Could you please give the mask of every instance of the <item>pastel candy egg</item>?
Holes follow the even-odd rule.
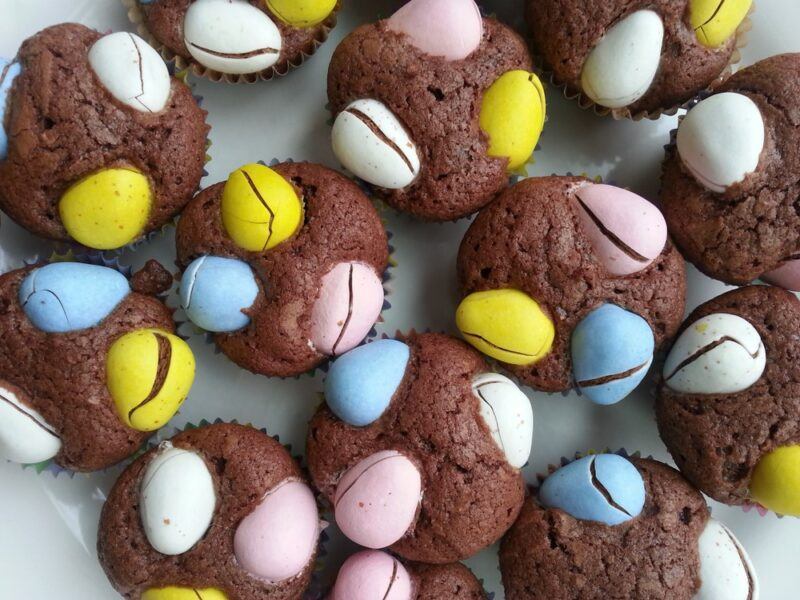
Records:
[[[208,588],[202,589],[170,586],[163,588],[152,588],[145,591],[141,596],[141,600],[227,600],[227,596],[220,590],[215,588]]]
[[[480,402],[480,413],[498,447],[503,451],[508,462],[515,468],[521,468],[527,463],[531,450],[533,435],[533,409],[528,397],[508,378],[496,373],[484,373],[475,377],[472,382],[472,391]]]
[[[94,327],[102,322],[131,291],[127,278],[115,269],[102,266],[71,262],[49,264],[33,270],[22,280],[19,290],[19,301],[26,315],[36,328],[49,333],[64,333]]]
[[[574,377],[579,388],[594,403],[604,405],[614,404],[628,395],[643,379],[652,363],[655,344],[653,332],[647,321],[640,316],[612,304],[605,304],[592,311],[578,323],[571,336],[571,350]]]
[[[59,214],[67,233],[76,241],[88,247],[102,250],[119,248],[133,241],[140,236],[148,220],[153,200],[153,194],[148,178],[137,170],[130,168],[113,168],[101,170],[85,177],[68,188],[59,201]]]
[[[399,452],[390,450],[376,453],[362,460],[344,474],[337,485],[334,502],[334,512],[337,525],[348,538],[364,547],[376,549],[389,546],[402,538],[413,523],[422,494],[422,482],[420,473],[414,464]]]
[[[413,600],[412,590],[413,586],[409,573],[397,559],[384,552],[373,550],[365,550],[352,555],[343,563],[340,569],[329,600]]]
[[[763,506],[781,515],[800,516],[800,445],[779,447],[765,455],[761,457],[752,474],[749,491],[751,498]]]
[[[0,458],[23,464],[32,464],[42,462],[50,459],[57,455],[61,448],[61,441],[53,427],[49,425],[38,412],[21,401],[17,394],[0,382]]]
[[[714,519],[709,519],[698,543],[701,587],[692,600],[757,600],[759,596],[758,582],[754,568],[746,552],[734,535],[727,527]]]
[[[699,103],[688,112],[678,128],[676,144],[682,163],[701,185],[714,192],[722,193],[730,186],[742,180],[757,169],[765,140],[765,130],[762,115],[756,104],[748,97],[738,93],[726,92],[710,96]]]
[[[137,110],[144,112],[160,112],[165,106],[170,94],[171,80],[165,63],[154,49],[137,35],[126,32],[119,32],[106,35],[93,44],[88,53],[89,63],[103,86],[119,101]]]
[[[404,377],[410,354],[410,349],[406,344],[395,340],[383,339],[356,348],[344,354],[332,363],[325,382],[325,393],[326,403],[334,414],[348,424],[359,427],[369,425],[375,421],[385,412]]]
[[[336,355],[344,353],[358,345],[367,335],[380,315],[384,300],[384,292],[381,280],[371,266],[354,262],[337,264],[323,277],[320,290],[311,314],[311,342],[317,351],[327,355]]]
[[[8,96],[14,81],[21,72],[21,67],[19,63],[10,61],[4,58],[0,58],[0,161],[6,158],[8,150],[8,140],[7,133],[5,129],[5,118],[8,107]]]
[[[702,45],[713,48],[721,46],[734,34],[748,13],[752,5],[752,0],[690,0],[689,5],[691,27],[694,29],[698,40]]]
[[[483,32],[483,21],[477,4],[472,0],[410,0],[387,20],[388,29],[408,36],[410,43],[425,53],[432,56],[440,56],[449,61],[461,60],[470,55],[480,44]]]
[[[314,554],[320,529],[316,500],[308,486],[298,481],[285,481],[266,494],[256,508],[240,522],[234,536],[234,554],[239,566],[259,578],[275,583],[291,578],[304,570]]]
[[[254,304],[259,291],[254,273],[248,264],[241,260],[211,256],[203,256],[193,261],[186,269],[181,280],[180,293],[181,305],[192,322],[203,329],[214,332],[229,332],[238,330],[248,325],[251,318],[243,312]]]
[[[584,457],[560,468],[545,479],[539,491],[539,500],[545,507],[561,509],[577,519],[601,522],[607,525],[617,525],[636,517],[640,514],[645,502],[645,489],[643,479],[634,465],[625,458],[611,454],[601,454]]]
[[[176,413],[188,394],[194,378],[195,362],[191,349],[183,340],[167,332],[155,329],[140,329],[123,335],[114,342],[107,353],[106,362],[107,386],[121,419],[127,426],[140,431],[152,431],[161,427]]]
[[[255,163],[246,165],[231,173],[223,189],[221,204],[222,221],[226,231],[233,241],[243,249],[254,252],[260,252],[272,249],[295,235],[302,225],[303,219],[303,206],[301,200],[290,183],[276,172],[265,166]]]
[[[716,313],[701,318],[686,328],[674,344],[665,362],[663,376],[667,386],[676,392],[696,394],[728,394],[743,391],[759,380],[766,364],[766,352],[758,331],[747,321],[739,316],[725,313]]]
[[[203,459],[196,453],[174,447],[168,441],[162,445],[145,470],[140,487],[140,515],[145,534],[151,546],[160,553],[168,555],[182,554],[192,548],[203,536],[210,525],[215,510],[216,498],[212,477]]]
[[[575,197],[579,207],[578,213],[583,231],[587,236],[597,257],[609,273],[615,276],[626,276],[646,269],[661,253],[667,241],[667,226],[662,214],[652,203],[629,191],[605,184],[588,184],[576,190]]]
[[[407,130],[391,110],[379,101],[370,99],[362,99],[352,103],[337,116],[334,122],[331,135],[333,151],[343,166],[362,179],[376,186],[388,189],[401,189],[411,184],[420,172],[420,160],[416,146]]]
[[[191,56],[199,63],[211,69],[228,74],[246,74],[259,72],[276,64],[280,58],[282,43],[280,31],[267,14],[245,0],[196,0],[189,5],[184,18],[183,27],[184,43]]]
[[[547,355],[551,348],[555,333],[553,323],[532,298],[523,292],[515,289],[499,289],[472,293],[461,302],[456,313],[456,323],[464,338],[481,352],[508,364],[521,365],[532,364]]]
[[[659,67],[664,33],[664,26],[661,18],[656,12],[649,10],[639,10],[622,19],[610,29],[591,51],[582,68],[581,83],[583,90],[593,101],[602,106],[610,108],[620,108],[632,104],[645,95],[650,87]]]
[[[762,280],[772,285],[778,286],[791,291],[800,291],[800,259],[792,259],[785,262],[777,268],[761,276]]]
[[[525,164],[532,154],[538,141],[544,125],[546,110],[545,94],[539,79],[535,74],[520,70],[503,73],[485,92],[482,100],[479,121],[481,129],[486,133],[489,139],[488,155],[495,157],[508,157],[508,169],[513,170]]]
[[[333,11],[337,4],[337,0],[266,0],[266,3],[271,12],[284,22],[294,27],[304,28],[314,26],[325,20]]]

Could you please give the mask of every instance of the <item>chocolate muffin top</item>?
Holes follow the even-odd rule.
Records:
[[[486,594],[480,583],[471,571],[461,563],[455,563],[443,565],[432,565],[420,563],[407,563],[406,567],[409,571],[416,584],[416,600],[485,600]]]

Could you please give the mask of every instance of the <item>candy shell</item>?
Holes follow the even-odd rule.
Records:
[[[353,349],[332,362],[325,383],[325,397],[328,406],[335,415],[348,424],[359,427],[371,424],[381,416],[389,405],[405,374],[410,355],[410,349],[406,344],[395,340],[383,339]]]
[[[413,586],[409,573],[397,559],[384,552],[373,550],[365,550],[352,555],[343,563],[340,569],[329,600],[413,600],[412,590]]]
[[[60,439],[56,432],[37,411],[21,401],[17,393],[13,391],[0,382],[0,458],[23,464],[32,464],[42,462],[50,459],[57,455],[61,448],[62,444]]]
[[[762,280],[772,285],[778,286],[791,291],[800,291],[800,259],[793,259],[785,262],[777,268],[761,276]]]
[[[410,460],[397,451],[388,450],[376,453],[362,460],[344,474],[339,481],[335,494],[334,507],[336,523],[344,534],[354,542],[368,548],[377,549],[389,546],[401,539],[413,524],[422,495],[422,482],[420,472]]]
[[[676,140],[678,152],[683,164],[700,184],[713,192],[722,193],[730,186],[741,181],[757,169],[765,141],[765,130],[763,118],[757,105],[747,96],[732,91],[713,95],[700,102],[688,112],[679,125]]]
[[[583,90],[593,101],[602,106],[610,108],[620,108],[633,104],[647,93],[659,68],[664,32],[664,25],[660,16],[652,10],[639,10],[622,19],[609,29],[592,50],[584,63],[581,75],[581,83]]]
[[[598,259],[610,274],[616,276],[627,276],[645,269],[660,255],[667,241],[667,227],[664,217],[654,205],[638,195],[618,187],[602,184],[586,184],[575,192],[582,229],[587,236]]]
[[[715,313],[699,319],[684,330],[673,345],[664,364],[663,375],[666,386],[677,392],[695,394],[729,394],[741,392],[757,382],[764,370],[766,363],[766,352],[761,338],[754,326],[740,316],[725,313]]]
[[[705,46],[713,48],[719,47],[726,43],[730,37],[734,35],[752,7],[752,0],[689,0],[690,22],[700,43]]]
[[[31,271],[21,282],[18,297],[23,310],[35,327],[49,333],[64,333],[94,327],[102,322],[131,291],[127,278],[115,269],[102,266],[71,262],[49,264]]]
[[[440,56],[449,61],[463,60],[480,46],[483,33],[483,20],[478,5],[472,0],[410,0],[388,19],[387,24],[389,30],[404,34],[409,38],[410,43],[425,53],[432,56]]]
[[[323,277],[321,287],[313,308],[311,318],[311,343],[318,352],[328,355],[338,355],[346,352],[358,345],[367,335],[379,317],[384,301],[384,292],[381,280],[371,266],[354,262],[337,264]]]
[[[8,137],[5,128],[5,118],[8,107],[8,96],[14,81],[21,72],[21,65],[14,61],[10,61],[4,58],[0,58],[0,161],[6,158],[8,150]]]
[[[203,329],[214,332],[233,332],[250,324],[250,317],[243,312],[254,304],[259,291],[254,273],[248,264],[241,260],[211,256],[204,256],[194,260],[188,267],[181,278],[180,293],[181,305],[192,322]]]
[[[645,489],[643,479],[634,465],[625,458],[611,454],[599,454],[585,457],[563,466],[545,479],[539,491],[539,500],[545,507],[561,509],[577,519],[595,521],[610,525],[618,525],[638,516],[643,508],[645,500]]]
[[[614,404],[628,395],[643,379],[652,363],[655,344],[653,332],[647,321],[640,316],[612,304],[605,304],[593,310],[579,322],[573,331],[571,339],[571,349],[574,378],[581,391],[594,403],[604,405]]]
[[[698,543],[701,585],[693,600],[758,600],[759,594],[758,582],[754,568],[746,552],[734,535],[726,526],[710,517]]]
[[[535,300],[523,292],[515,289],[500,289],[472,293],[461,301],[456,313],[456,324],[465,339],[483,353],[508,364],[521,365],[533,364],[548,354],[552,346],[555,333],[554,325]]]
[[[141,596],[141,600],[227,600],[227,596],[220,590],[215,588],[208,588],[202,589],[170,586],[163,588],[152,588],[145,591]]]
[[[268,492],[252,512],[240,522],[234,535],[234,555],[240,567],[259,578],[275,584],[301,573],[309,563],[315,551],[320,530],[318,512],[315,497],[307,485],[299,481],[284,481]]]
[[[800,516],[800,445],[779,447],[761,457],[754,470],[751,478],[749,491],[751,498],[763,506],[781,515]]]
[[[480,400],[480,413],[497,445],[503,452],[510,465],[516,468],[522,468],[528,461],[531,451],[533,436],[533,408],[528,398],[508,377],[495,373],[484,373],[475,377],[472,382],[472,392]]]
[[[317,25],[325,20],[332,13],[336,6],[338,0],[266,0],[266,4],[270,11],[274,14],[282,21],[287,24],[297,28],[305,28]]]

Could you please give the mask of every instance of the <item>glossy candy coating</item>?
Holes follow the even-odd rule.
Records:
[[[730,37],[734,35],[751,8],[753,0],[690,0],[689,5],[690,23],[696,34],[697,38],[702,45],[712,48],[716,48],[725,44]]]
[[[55,431],[36,410],[22,402],[17,393],[6,387],[0,381],[0,459],[8,460],[23,464],[34,464],[50,459],[57,455],[61,448],[61,440]]]
[[[384,552],[373,550],[365,550],[352,555],[343,563],[339,571],[329,600],[413,600],[413,585],[409,573],[397,559]]]
[[[752,499],[769,509],[781,515],[800,516],[800,445],[781,446],[761,457],[753,472],[750,483],[750,494]]]
[[[228,600],[226,595],[221,590],[214,588],[207,588],[201,589],[171,586],[164,588],[152,588],[145,591],[142,595],[141,600]]]
[[[332,13],[336,6],[338,0],[266,0],[266,4],[270,11],[287,24],[299,28],[305,28],[317,25],[326,19]]]
[[[787,261],[777,268],[761,276],[762,280],[770,284],[795,292],[800,291],[800,259],[796,259]]]
[[[710,517],[698,541],[701,587],[692,600],[759,600],[759,587],[755,571],[746,552],[734,535],[726,526]]]
[[[484,373],[475,377],[472,382],[472,392],[480,402],[480,413],[498,447],[502,450],[509,464],[516,468],[522,468],[528,461],[532,446],[534,421],[532,405],[527,396],[508,377],[495,373]]]
[[[4,58],[0,58],[0,161],[6,158],[8,150],[8,137],[5,128],[5,114],[8,107],[8,95],[15,79],[21,72],[21,65],[14,61],[10,61]]]

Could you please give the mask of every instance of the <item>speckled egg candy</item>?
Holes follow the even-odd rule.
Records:
[[[366,550],[352,555],[341,565],[334,587],[330,596],[330,600],[411,600],[413,587],[410,575],[404,566],[396,559],[387,553],[373,550]]]
[[[440,56],[449,61],[464,59],[479,46],[483,31],[483,22],[479,8],[473,0],[410,0],[387,20],[388,29],[407,35],[411,43],[430,56]]]
[[[8,150],[8,136],[5,128],[8,94],[14,81],[21,71],[21,65],[15,61],[10,61],[4,58],[0,58],[0,161],[6,158]]]
[[[513,381],[502,375],[495,373],[484,373],[475,377],[472,382],[472,391],[480,402],[480,413],[498,447],[502,450],[509,463],[516,468],[522,468],[528,461],[532,447],[534,422],[532,403]]]
[[[39,412],[27,405],[21,398],[22,394],[20,390],[11,388],[6,382],[0,381],[0,458],[23,464],[34,464],[53,458],[61,450],[62,444],[58,435],[42,416]]]
[[[725,525],[710,517],[698,541],[701,587],[693,600],[759,600],[759,585],[755,570],[746,551],[730,530]]]

